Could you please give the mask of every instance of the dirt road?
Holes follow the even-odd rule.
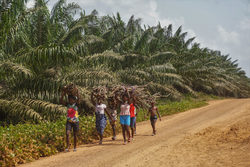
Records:
[[[186,112],[164,117],[161,122],[157,120],[157,136],[151,136],[152,132],[149,121],[144,122],[137,124],[137,135],[134,141],[126,145],[122,145],[121,135],[118,136],[118,140],[114,142],[109,139],[105,139],[103,145],[93,144],[80,146],[77,152],[62,153],[47,158],[43,158],[34,162],[23,165],[20,167],[71,167],[106,166],[108,167],[113,166],[117,167],[132,166],[155,167],[166,166],[180,167],[211,166],[221,166],[250,167],[250,99],[229,99],[225,100],[213,101],[209,105],[198,109],[194,109]]]

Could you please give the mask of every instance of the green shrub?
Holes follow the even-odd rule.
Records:
[[[55,122],[44,123],[38,124],[32,124],[28,123],[24,124],[11,125],[7,127],[0,127],[0,166],[13,166],[37,159],[41,157],[49,156],[55,154],[64,150],[65,146],[65,127],[66,119],[62,119]],[[95,139],[99,139],[95,127],[95,117],[91,116],[80,117],[80,129],[78,135],[78,144],[90,143]],[[106,137],[110,136],[112,133],[109,123],[105,130],[104,136]],[[73,143],[73,137],[72,139],[71,143]]]

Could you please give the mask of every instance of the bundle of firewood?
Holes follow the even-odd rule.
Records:
[[[99,87],[94,87],[92,91],[92,94],[91,95],[93,99],[91,100],[94,100],[96,104],[99,100],[105,101],[106,99],[107,101],[107,88],[104,86],[97,86]]]
[[[69,84],[63,87],[62,90],[68,95],[77,96],[78,98],[79,93],[77,88],[75,84],[71,83],[72,84]]]
[[[136,107],[139,108],[147,109],[152,101],[155,101],[158,96],[159,95],[152,95],[142,86],[129,86],[115,85],[117,86],[107,87],[100,87],[94,88],[93,93],[95,93],[96,94],[104,100],[108,102],[108,106],[111,108],[115,108],[117,107],[116,105],[122,102],[123,102],[123,97],[126,96],[129,98],[129,101],[135,103]]]

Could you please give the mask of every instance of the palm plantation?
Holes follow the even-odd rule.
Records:
[[[64,107],[58,105],[60,89],[63,85],[72,82],[76,83],[82,95],[81,107],[87,112],[92,109],[89,99],[90,90],[95,86],[120,84],[133,85],[143,85],[152,93],[160,92],[162,96],[175,100],[186,94],[194,95],[198,92],[223,96],[238,97],[249,97],[250,88],[249,81],[244,72],[228,55],[222,55],[219,51],[215,51],[208,48],[201,48],[199,44],[194,42],[194,38],[187,39],[187,32],[183,32],[181,26],[174,33],[171,25],[164,27],[159,24],[153,27],[141,25],[141,20],[132,16],[126,24],[118,13],[113,16],[99,16],[97,10],[87,15],[76,3],[66,3],[66,0],[59,0],[50,11],[45,0],[36,0],[33,8],[26,8],[27,0],[20,0],[14,1],[6,0],[1,2],[0,42],[0,109],[1,121],[6,121],[10,123],[16,123],[20,121],[31,120],[37,122],[57,119],[65,113]]]
[[[66,108],[58,103],[62,87],[70,83],[75,83],[81,95],[80,104],[80,123],[79,144],[90,142],[96,136],[93,116],[91,116],[94,107],[90,101],[90,94],[95,86],[134,85],[142,86],[152,94],[159,93],[161,97],[173,101],[179,100],[187,95],[197,99],[200,93],[220,96],[241,98],[250,96],[250,80],[239,66],[236,61],[231,60],[230,56],[221,54],[222,52],[200,47],[199,43],[195,43],[195,37],[187,39],[188,32],[183,32],[181,26],[174,32],[171,24],[165,27],[160,24],[153,26],[142,25],[141,20],[132,15],[128,22],[124,22],[119,13],[112,16],[99,16],[95,9],[89,15],[75,3],[68,3],[64,0],[58,0],[50,11],[47,5],[47,0],[35,0],[35,5],[31,8],[26,7],[28,0],[1,0],[0,5],[0,166],[15,166],[42,157],[52,155],[65,149],[65,120]],[[179,105],[170,107],[168,112],[164,105],[161,109],[167,114],[184,111],[192,107],[189,103],[181,100]],[[193,107],[199,107],[206,104],[201,99]],[[108,128],[105,132],[107,136],[111,134]]]

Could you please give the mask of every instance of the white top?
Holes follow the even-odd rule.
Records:
[[[122,104],[120,108],[120,111],[121,109],[120,115],[130,115],[130,105],[128,104]]]
[[[96,108],[96,113],[100,114],[104,114],[105,111],[104,110],[106,109],[106,105],[104,104],[102,104],[98,105],[97,103]]]

